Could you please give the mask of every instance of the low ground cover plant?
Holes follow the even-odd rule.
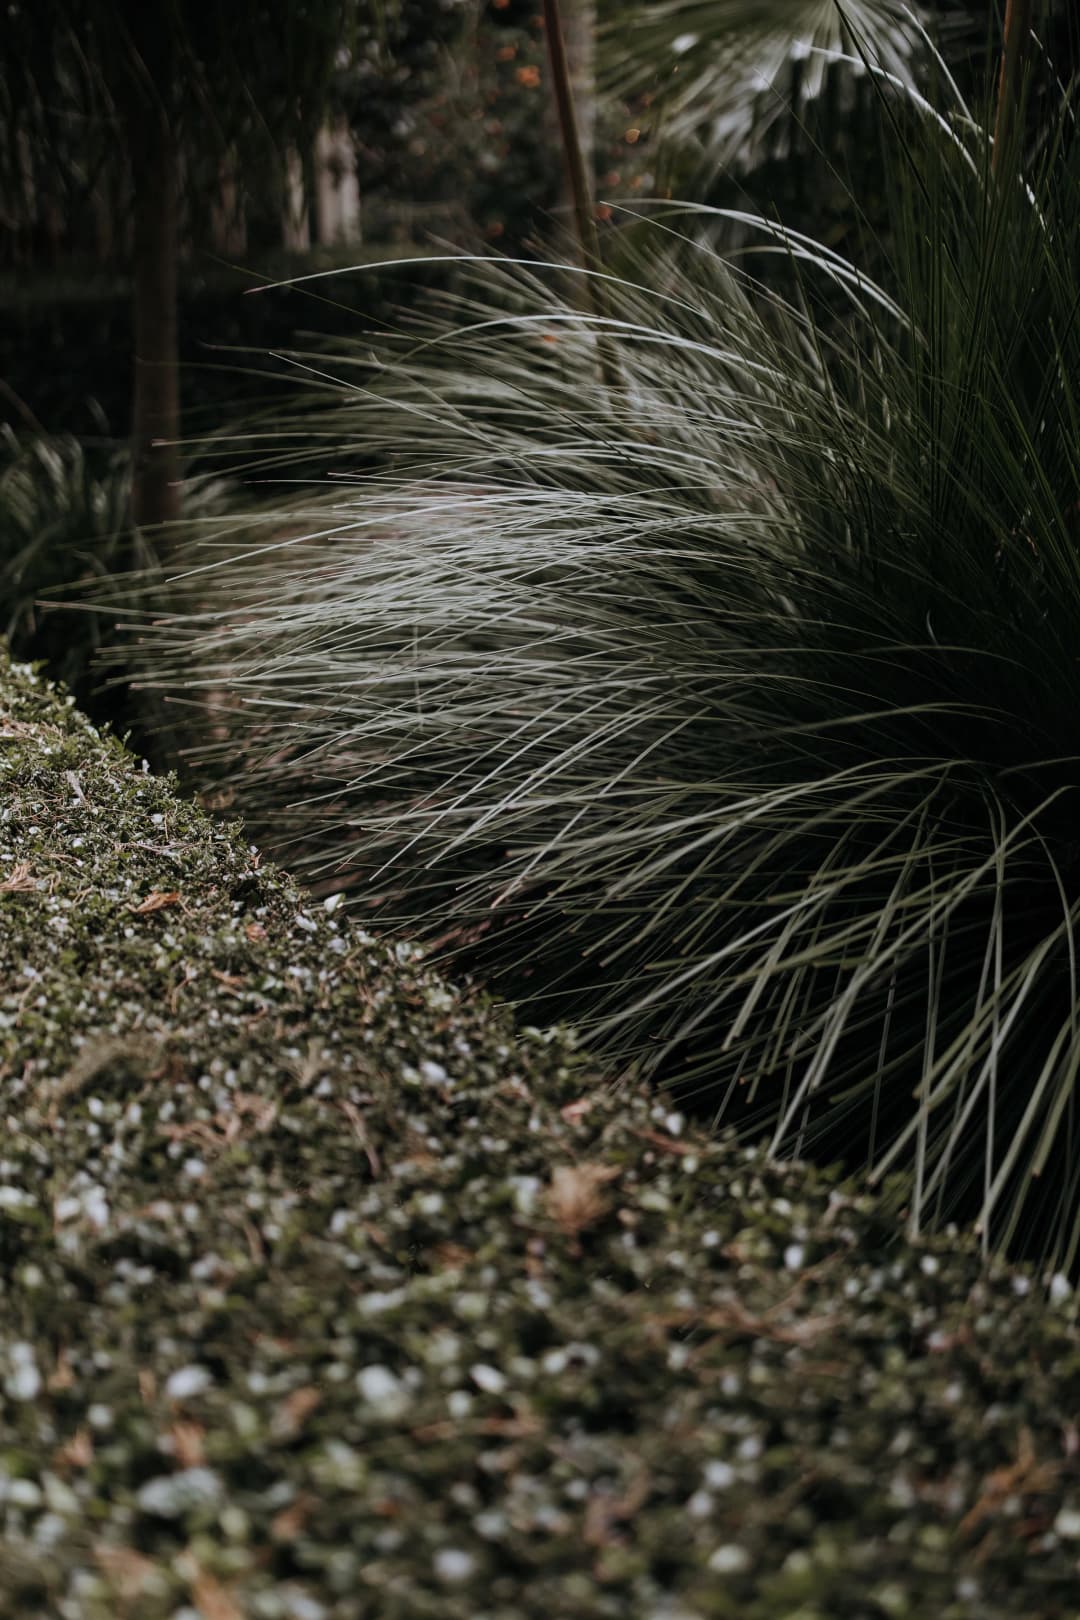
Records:
[[[882,1203],[836,1178],[706,1133],[645,1087],[617,1089],[566,1033],[514,1028],[506,1011],[448,985],[414,948],[379,941],[316,901],[86,722],[62,695],[0,663],[0,1108],[0,1615],[6,1620],[540,1620],[923,1620],[1010,1620],[1019,1613],[1072,1620],[1080,1575],[1080,1462],[1075,1431],[1080,1345],[1069,1281],[985,1260],[969,1238],[905,1239]]]

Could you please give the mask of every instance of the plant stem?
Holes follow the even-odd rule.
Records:
[[[1001,68],[999,79],[992,160],[992,173],[998,175],[1005,150],[1013,138],[1015,117],[1021,103],[1023,88],[1023,73],[1027,46],[1032,26],[1033,0],[1007,0]]]
[[[585,270],[585,295],[590,311],[598,323],[602,323],[609,313],[603,283],[597,279],[603,270],[591,183],[576,112],[560,4],[560,0],[543,0],[544,19],[560,133],[574,211],[582,263]],[[618,385],[618,371],[601,332],[598,336],[600,368],[604,383],[611,388]]]
[[[591,186],[578,124],[560,5],[560,0],[543,0],[545,27],[561,138],[568,176],[582,258],[586,268],[596,271],[600,264],[599,241]]]
[[[131,156],[134,236],[133,290],[134,364],[132,419],[132,524],[138,528],[155,529],[180,518],[178,310],[179,206],[177,145],[169,104],[177,66],[168,8],[149,6],[133,8],[119,86],[125,136]]]
[[[134,287],[134,363],[132,521],[136,527],[152,529],[177,520],[180,514],[179,405],[177,342],[177,187],[175,152],[153,109],[139,132],[142,138],[138,149],[133,145],[135,240]]]

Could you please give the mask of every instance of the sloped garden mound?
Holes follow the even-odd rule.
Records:
[[[0,669],[0,1297],[0,1615],[71,1620],[553,1620],[863,1620],[1074,1617],[1080,1604],[1080,1340],[1069,1283],[982,1261],[972,1243],[951,1235],[909,1244],[880,1205],[834,1177],[701,1134],[649,1093],[614,1089],[565,1034],[513,1028],[501,1009],[446,985],[410,947],[356,931],[148,772],[28,670]]]

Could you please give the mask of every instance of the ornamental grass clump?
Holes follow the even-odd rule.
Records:
[[[1072,1268],[1080,1245],[1078,743],[1080,684],[1080,158],[1066,108],[1023,175],[1012,160],[992,171],[989,135],[957,98],[942,110],[884,87],[881,109],[893,167],[886,273],[877,284],[825,247],[757,220],[760,252],[772,255],[767,292],[750,256],[728,263],[707,245],[707,210],[636,222],[599,316],[567,302],[543,267],[477,262],[458,296],[401,338],[343,347],[318,411],[282,425],[280,444],[340,444],[340,476],[275,507],[242,550],[201,551],[142,648],[148,679],[217,709],[193,756],[209,772],[230,772],[260,833],[304,856],[310,877],[349,883],[372,916],[418,929],[542,1017],[573,1017],[612,1066],[651,1074],[784,1152],[839,1154],[893,1188],[914,1229],[972,1219],[988,1248],[1031,1246]],[[282,459],[282,476],[304,476],[301,449]]]

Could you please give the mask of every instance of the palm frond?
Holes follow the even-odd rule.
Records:
[[[714,169],[744,171],[757,165],[766,153],[783,156],[796,125],[808,108],[836,90],[840,102],[849,102],[852,82],[864,74],[867,62],[899,83],[910,86],[926,56],[927,34],[923,12],[902,0],[670,0],[648,5],[613,5],[601,34],[604,82],[613,93],[653,108],[658,133],[674,147],[695,150]]]

